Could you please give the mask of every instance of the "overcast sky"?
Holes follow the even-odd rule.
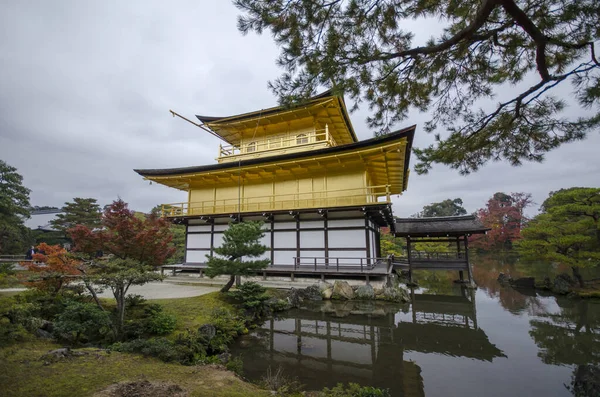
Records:
[[[275,106],[276,99],[267,87],[267,82],[282,73],[275,64],[278,51],[269,34],[242,36],[236,29],[237,11],[229,1],[36,1],[3,1],[0,7],[0,158],[18,169],[31,193],[31,205],[61,206],[74,197],[94,197],[103,205],[120,196],[136,210],[147,211],[158,203],[186,201],[186,193],[149,183],[133,172],[133,168],[161,168],[201,165],[215,162],[219,140],[182,120],[170,117],[169,108],[189,117],[198,114],[224,116]],[[517,169],[503,163],[492,163],[473,175],[462,176],[444,166],[437,166],[426,176],[411,174],[407,192],[393,200],[395,216],[410,216],[428,203],[461,196],[469,213],[481,207],[494,192],[530,192],[539,205],[550,191],[573,186],[600,186],[599,133],[591,133],[586,141],[566,145],[548,154],[543,164],[528,163]],[[423,147],[434,139],[423,130],[424,115],[414,112],[398,128],[417,123],[415,146]],[[374,134],[366,126],[367,109],[361,109],[350,116],[360,140],[370,138]],[[425,39],[435,27],[420,23],[411,23],[418,38]]]

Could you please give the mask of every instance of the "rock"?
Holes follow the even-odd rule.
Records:
[[[291,308],[291,306],[287,300],[281,299],[274,297],[271,298],[265,301],[265,306],[271,310],[271,312],[277,312],[287,310]]]
[[[300,306],[304,299],[303,300],[303,295],[300,290],[293,288],[291,288],[288,292],[287,300],[290,306],[291,307],[296,308]]]
[[[393,287],[385,286],[383,290],[383,294],[376,297],[376,299],[380,300],[384,300],[394,302],[408,302],[410,299],[407,291],[400,287]]]
[[[217,356],[221,363],[221,364],[225,365],[226,364],[230,361],[231,357],[231,354],[229,353],[222,353]]]
[[[51,333],[40,328],[39,328],[35,331],[35,335],[40,338],[48,339],[52,339],[52,335]]]
[[[323,299],[322,296],[320,289],[318,285],[312,285],[302,290],[302,294],[304,299],[312,301],[320,301]]]
[[[384,291],[384,289],[382,288],[376,288],[375,290],[374,288],[374,293],[375,297],[383,295]]]
[[[573,281],[571,277],[566,273],[562,273],[557,276],[554,280],[552,287],[552,291],[555,293],[564,295],[568,294],[571,290],[571,286],[573,285]]]
[[[354,298],[354,292],[351,287],[347,282],[343,281],[335,281],[332,294],[332,299],[350,300]]]
[[[369,284],[358,287],[355,292],[355,298],[358,299],[371,300],[375,298],[375,293],[373,287]]]
[[[317,284],[321,293],[326,290],[328,289],[332,289],[333,287],[333,285],[323,280],[320,280]]]
[[[502,284],[511,283],[509,282],[513,279],[508,274],[500,273],[497,279],[498,282]]]
[[[324,289],[321,293],[322,298],[326,300],[327,300],[331,299],[333,292],[333,287],[331,286],[330,288]]]
[[[509,282],[513,287],[518,288],[531,288],[531,289],[535,288],[535,278],[533,277],[521,277],[523,278],[513,279]]]
[[[40,328],[45,331],[52,333],[54,329],[53,323],[49,321],[45,321],[45,319]]]
[[[216,327],[210,324],[204,324],[198,328],[198,332],[203,336],[209,341],[216,335]]]

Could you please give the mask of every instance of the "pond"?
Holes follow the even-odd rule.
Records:
[[[573,382],[589,381],[590,373],[599,374],[600,354],[600,301],[573,300],[500,286],[495,280],[500,264],[481,261],[474,270],[479,287],[476,291],[460,288],[451,282],[452,275],[423,275],[421,285],[429,287],[412,291],[411,302],[403,305],[368,302],[325,302],[286,312],[282,317],[268,320],[249,335],[239,341],[232,351],[244,359],[244,375],[252,380],[259,381],[270,367],[272,371],[281,368],[288,377],[295,378],[310,391],[334,386],[339,382],[355,382],[389,389],[394,396],[572,396]],[[600,395],[600,388],[585,395]]]

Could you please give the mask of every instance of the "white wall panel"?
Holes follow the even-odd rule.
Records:
[[[221,233],[214,233],[213,247],[220,247],[222,243],[223,239],[223,234]]]
[[[300,231],[300,248],[324,248],[324,231]]]
[[[366,257],[366,251],[329,251],[330,266],[335,266],[339,260],[339,266],[356,266],[360,267],[360,258],[367,258]],[[362,261],[365,267],[367,263],[366,259]]]
[[[269,232],[270,233],[265,233],[265,235],[260,239],[260,243],[268,247],[270,247],[271,243],[271,233]]]
[[[188,226],[188,232],[210,232],[211,230],[211,225],[192,225]]]
[[[294,251],[275,251],[274,254],[274,265],[288,265],[293,266],[294,264],[294,257],[296,256],[296,252]]]
[[[275,248],[296,248],[296,232],[275,232],[274,240]]]
[[[363,219],[343,219],[339,220],[329,220],[328,222],[328,226],[329,228],[336,227],[364,227],[365,225],[365,220]]]
[[[206,260],[206,255],[210,254],[210,251],[195,251],[187,250],[186,262],[201,263],[206,263],[207,259]]]
[[[330,248],[365,248],[366,246],[365,233],[364,229],[362,230],[329,230],[328,241]]]
[[[320,220],[316,221],[301,221],[300,224],[300,228],[323,228],[324,226],[324,221]]]
[[[187,239],[187,248],[202,248],[210,250],[211,234],[188,234]]]
[[[296,222],[275,222],[274,224],[274,228],[277,229],[295,229],[296,227]]]
[[[323,250],[312,250],[308,251],[300,251],[300,256],[306,258],[315,257],[319,258],[317,263],[321,265],[324,264],[324,259],[320,259],[325,257],[325,251]],[[306,264],[310,263],[309,261],[305,260],[301,263]]]
[[[214,226],[214,230],[217,231],[224,231],[228,229],[229,225],[227,224],[221,224],[219,225],[215,224]]]

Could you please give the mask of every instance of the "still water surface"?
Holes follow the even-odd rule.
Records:
[[[286,312],[283,317],[267,321],[236,345],[234,352],[243,356],[245,377],[259,381],[270,366],[273,370],[280,366],[289,377],[296,377],[309,391],[334,386],[339,382],[353,382],[387,388],[396,396],[571,396],[572,381],[600,362],[600,302],[543,296],[532,291],[519,291],[496,284],[497,267],[489,268],[481,264],[474,274],[479,275],[477,292],[454,287],[446,276],[435,276],[429,287],[414,291],[411,302],[404,305],[363,302],[326,302]]]

